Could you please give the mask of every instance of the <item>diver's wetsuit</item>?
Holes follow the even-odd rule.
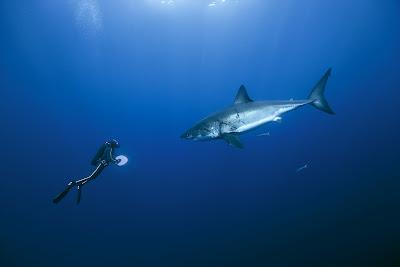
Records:
[[[53,203],[57,203],[61,201],[73,187],[77,186],[78,193],[77,200],[77,204],[79,204],[81,197],[81,189],[83,185],[96,178],[104,169],[106,167],[111,163],[117,164],[120,160],[115,159],[113,154],[115,148],[119,147],[117,140],[112,140],[105,143],[101,146],[91,162],[92,165],[96,166],[96,169],[88,176],[84,178],[75,181],[71,181],[67,186],[63,192],[62,192],[53,199]]]

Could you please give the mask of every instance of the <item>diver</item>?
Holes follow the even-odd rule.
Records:
[[[74,181],[69,182],[65,190],[58,195],[53,199],[53,203],[57,204],[65,197],[72,188],[76,186],[78,191],[77,200],[77,204],[79,204],[81,199],[81,194],[82,186],[86,184],[90,181],[94,179],[103,171],[105,167],[112,163],[117,164],[122,160],[114,158],[114,150],[119,147],[119,143],[113,139],[112,140],[105,142],[98,150],[91,162],[91,165],[96,166],[95,170],[87,177]]]

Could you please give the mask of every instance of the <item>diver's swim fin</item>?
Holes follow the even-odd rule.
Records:
[[[65,190],[58,195],[53,199],[53,203],[57,204],[58,203],[64,198],[75,185],[75,182],[70,182],[65,189]]]
[[[78,191],[77,198],[77,204],[79,204],[81,199],[81,186],[77,186],[77,193]]]

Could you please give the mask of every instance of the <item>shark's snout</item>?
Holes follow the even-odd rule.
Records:
[[[188,132],[190,131],[187,131],[183,133],[180,137],[183,139],[190,139],[194,137]]]

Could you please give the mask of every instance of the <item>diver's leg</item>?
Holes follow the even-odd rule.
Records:
[[[105,162],[101,162],[96,168],[89,176],[82,179],[76,181],[77,184],[82,186],[91,180],[95,179],[104,169],[107,165]]]
[[[69,183],[68,182],[67,186],[64,191],[63,191],[59,194],[53,199],[53,203],[57,204],[58,203],[65,197],[68,193],[76,184],[76,183],[77,182],[73,181]]]
[[[98,176],[107,165],[104,162],[100,163],[92,173],[92,174],[85,178],[81,179],[75,182],[78,184],[77,189],[78,193],[77,198],[77,204],[79,204],[81,199],[82,192],[82,188],[85,184],[94,179]]]
[[[96,167],[96,168],[89,176],[84,178],[77,181],[76,182],[77,184],[82,185],[83,185],[90,181],[94,179],[102,172],[106,165],[100,164]]]
[[[107,165],[103,160],[96,168],[88,177],[81,179],[77,181],[76,182],[80,184],[85,183],[86,183],[91,180],[95,179],[103,170]]]
[[[74,186],[78,186],[78,195],[77,204],[79,204],[81,197],[81,187],[85,184],[91,180],[95,179],[102,171],[107,165],[105,162],[101,162],[96,168],[89,176],[79,180],[70,182],[65,189],[65,190],[58,195],[53,199],[53,203],[59,203],[69,192]]]

